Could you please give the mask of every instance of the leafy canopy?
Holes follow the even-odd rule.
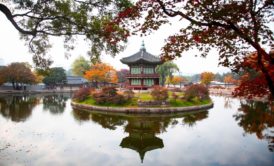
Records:
[[[173,72],[174,73],[177,71],[179,71],[179,69],[177,65],[171,61],[169,61],[164,63],[160,65],[159,64],[156,68],[156,72],[160,75],[160,84],[163,85],[165,84],[167,77],[171,77],[173,76]]]
[[[209,85],[211,81],[215,80],[214,79],[214,75],[215,77],[214,73],[210,72],[205,72],[201,73],[201,77],[200,75],[201,79],[201,83],[207,85]]]
[[[79,57],[73,62],[72,67],[72,73],[77,76],[82,76],[84,75],[86,71],[90,69],[91,63],[82,56]]]
[[[0,69],[0,82],[5,83],[3,82],[8,82],[12,83],[14,89],[20,89],[22,88],[22,84],[32,84],[36,83],[36,77],[33,72],[32,72],[29,64],[28,63],[20,62],[14,62],[16,63],[12,63],[7,66]]]
[[[92,66],[90,70],[86,71],[85,75],[83,76],[88,80],[94,82],[106,82],[117,83],[118,81],[117,73],[115,69],[111,66],[107,64],[103,63],[96,63],[96,64]]]
[[[167,61],[181,56],[185,51],[192,49],[197,49],[201,51],[201,55],[205,57],[213,47],[219,51],[219,64],[230,68],[236,72],[240,71],[243,67],[243,61],[250,51],[256,51],[258,55],[256,62],[256,66],[262,73],[262,77],[265,81],[270,92],[274,97],[274,81],[271,75],[272,70],[274,67],[274,56],[267,52],[263,47],[269,47],[273,42],[273,29],[270,28],[274,18],[274,6],[272,0],[239,0],[235,1],[231,0],[169,0],[138,0],[134,6],[129,9],[125,10],[126,14],[121,16],[119,24],[125,24],[129,21],[136,32],[140,32],[146,35],[157,30],[163,25],[171,23],[169,18],[179,18],[181,22],[181,29],[166,39],[166,43],[162,49],[162,59]],[[269,68],[264,64],[262,59],[268,60]]]
[[[44,83],[51,86],[61,84],[61,85],[66,83],[67,79],[66,78],[65,70],[61,67],[54,67],[49,70],[49,74],[48,75],[44,77],[43,82]]]
[[[129,33],[125,28],[113,22],[114,18],[119,14],[119,12],[133,5],[127,0],[64,0],[60,1],[40,0],[13,0],[11,1],[0,1],[0,10],[20,33],[23,40],[25,40],[28,45],[30,50],[33,54],[33,59],[37,66],[44,68],[49,66],[52,62],[46,55],[48,50],[51,46],[50,36],[63,37],[64,41],[64,46],[68,51],[74,48],[75,44],[74,41],[79,37],[83,38],[90,47],[88,52],[92,59],[98,59],[102,50],[112,55],[116,54],[124,48],[123,42],[126,42]]]

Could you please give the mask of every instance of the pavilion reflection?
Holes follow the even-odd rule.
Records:
[[[152,119],[143,117],[139,118],[132,118],[128,119],[128,123],[125,127],[125,132],[129,133],[128,137],[123,138],[120,144],[121,148],[126,148],[134,150],[139,154],[141,161],[142,162],[143,162],[145,155],[146,152],[162,148],[164,147],[163,140],[160,138],[156,136],[156,134],[161,133],[166,126],[161,123],[163,122],[158,120],[160,119]]]
[[[141,162],[144,162],[145,154],[149,151],[151,151],[164,148],[164,142],[161,137],[156,136],[162,133],[167,132],[168,127],[176,126],[180,124],[180,122],[185,125],[192,127],[196,124],[196,122],[208,118],[208,111],[205,110],[203,111],[193,113],[173,115],[169,116],[157,115],[153,116],[149,115],[114,115],[106,114],[95,112],[90,112],[78,110],[73,110],[73,114],[75,118],[78,122],[88,121],[92,121],[99,124],[104,128],[114,130],[119,126],[124,128],[124,131],[129,134],[121,140],[120,147],[130,149],[135,151],[139,154]]]

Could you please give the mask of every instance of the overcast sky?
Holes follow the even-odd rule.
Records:
[[[102,62],[108,63],[112,65],[118,70],[122,68],[129,68],[120,62],[120,59],[138,52],[141,46],[142,40],[144,40],[146,49],[150,53],[155,55],[159,55],[161,51],[161,47],[164,45],[164,41],[169,35],[177,32],[179,26],[177,26],[178,22],[174,19],[175,25],[165,25],[164,27],[150,35],[145,37],[134,36],[130,37],[126,49],[114,58],[109,55],[102,55]],[[0,24],[1,22],[0,31],[0,46],[1,50],[0,55],[0,65],[6,65],[12,62],[28,62],[32,64],[32,55],[28,51],[28,47],[24,45],[24,41],[20,40],[19,33],[11,24],[1,12],[0,15]],[[230,69],[218,66],[218,54],[216,51],[212,50],[206,58],[196,57],[193,55],[197,54],[197,51],[193,50],[186,52],[182,53],[182,57],[177,59],[174,61],[178,66],[180,68],[180,72],[185,75],[200,73],[204,71],[210,71],[215,73],[220,72],[218,73],[228,72]],[[87,50],[84,41],[79,40],[75,50],[74,49],[71,53],[72,56],[69,59],[65,58],[62,40],[57,38],[53,38],[54,44],[49,53],[54,61],[53,66],[60,66],[69,69],[73,61],[80,55],[82,55],[88,58],[86,54]]]

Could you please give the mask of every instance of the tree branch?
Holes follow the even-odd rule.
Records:
[[[37,32],[36,30],[33,31],[29,31],[25,30],[20,27],[19,26],[15,21],[13,18],[11,11],[3,4],[0,3],[0,11],[5,14],[5,15],[7,18],[18,31],[23,34],[28,35],[36,36]]]
[[[205,26],[209,27],[214,26],[220,26],[226,28],[228,28],[228,26],[224,24],[214,21],[209,22],[207,23],[198,21],[188,16],[182,12],[181,11],[177,11],[169,10],[172,12],[169,12],[167,8],[166,8],[164,3],[160,0],[156,0],[160,6],[164,13],[170,17],[173,17],[180,16],[191,22],[193,24],[195,24],[199,26]]]

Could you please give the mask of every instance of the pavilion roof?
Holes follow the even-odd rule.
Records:
[[[139,63],[156,64],[161,64],[162,62],[160,58],[151,54],[147,52],[145,48],[144,43],[143,43],[140,50],[136,53],[132,55],[121,59],[121,62],[125,64],[135,64]]]

